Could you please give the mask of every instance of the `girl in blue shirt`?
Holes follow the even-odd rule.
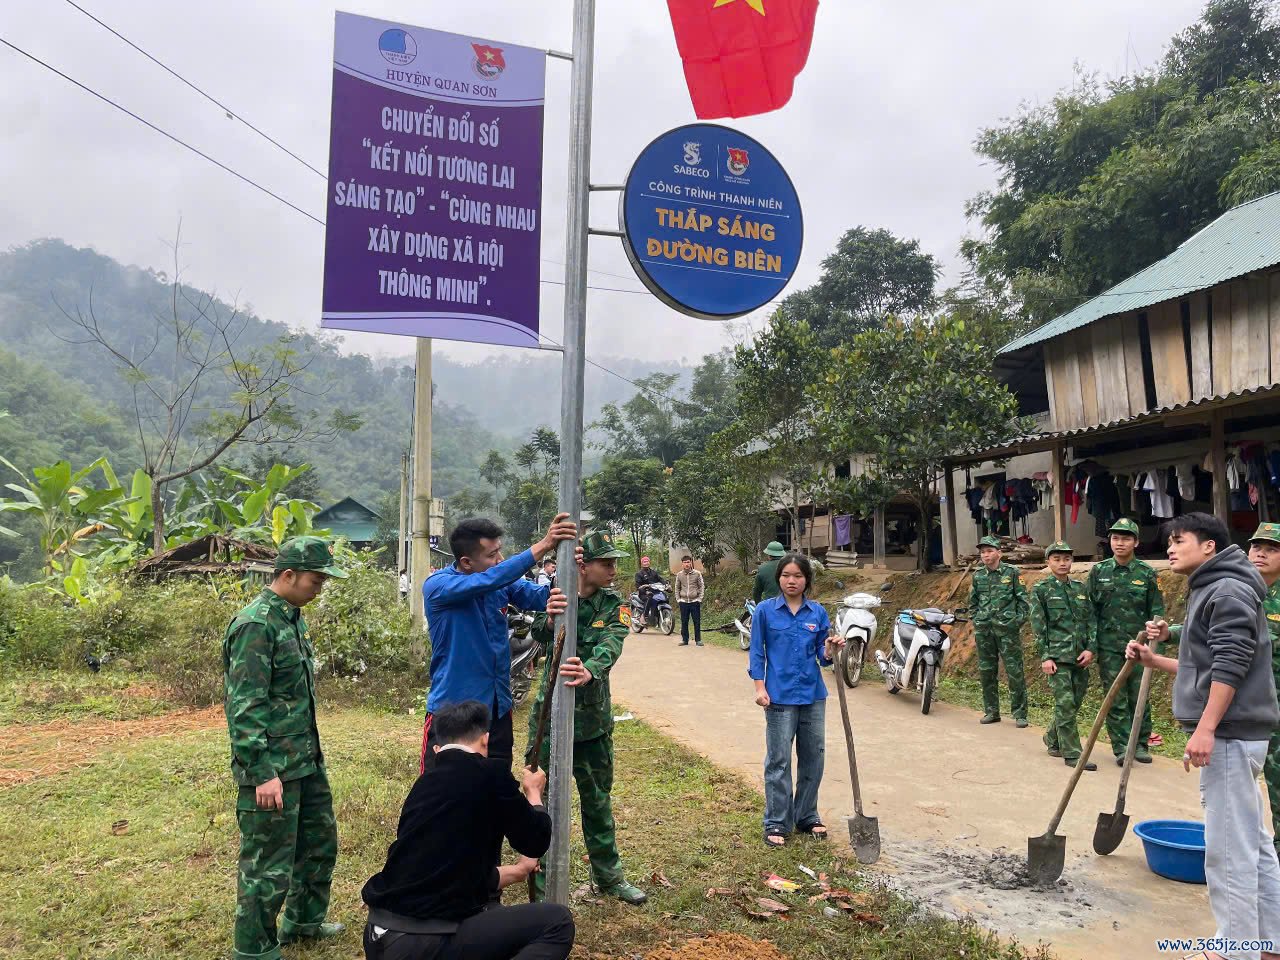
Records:
[[[758,604],[753,615],[748,671],[755,684],[755,702],[765,709],[766,729],[764,840],[768,846],[782,847],[793,830],[826,840],[827,832],[818,815],[817,798],[824,767],[826,686],[819,665],[831,665],[835,649],[843,644],[843,638],[831,636],[831,624],[824,607],[807,597],[814,577],[809,559],[799,553],[788,553],[779,562],[776,575],[781,594]],[[792,787],[792,743],[799,766],[794,791]]]

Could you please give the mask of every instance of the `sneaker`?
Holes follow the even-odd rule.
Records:
[[[601,893],[618,899],[630,905],[635,906],[644,905],[647,901],[647,895],[637,887],[625,881],[621,881],[618,883],[601,889]]]
[[[704,646],[703,642],[699,640],[700,641],[696,641],[696,646],[700,647]]]
[[[313,932],[286,932],[282,930],[279,937],[279,943],[284,944],[292,943],[304,940],[321,940],[335,938],[345,931],[345,924],[334,922],[323,922]]]
[[[1064,758],[1065,765],[1074,768],[1078,765],[1080,757],[1075,758]],[[1097,764],[1089,760],[1084,766],[1085,771],[1097,771]]]
[[[1150,764],[1153,762],[1152,757],[1149,751],[1140,747],[1136,750],[1134,759],[1137,763]]]
[[[1001,718],[997,713],[996,715],[990,714],[986,714],[979,720],[980,724],[989,724],[1001,722]]]
[[[1027,728],[1029,725],[1029,721],[1025,718],[1017,718],[1015,721],[1015,726],[1020,729],[1023,728]]]

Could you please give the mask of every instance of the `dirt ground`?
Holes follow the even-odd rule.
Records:
[[[1100,770],[1084,774],[1058,833],[1067,837],[1067,860],[1062,882],[1047,890],[1029,889],[1019,875],[1029,836],[1042,834],[1072,771],[1046,755],[1038,728],[1017,729],[1011,721],[980,727],[976,711],[938,702],[929,716],[921,715],[916,694],[888,695],[881,683],[867,680],[849,698],[866,814],[878,817],[884,855],[874,869],[897,891],[948,916],[969,916],[991,929],[1031,945],[1043,940],[1063,959],[1150,956],[1156,937],[1211,935],[1212,925],[1205,887],[1165,881],[1148,870],[1139,840],[1130,833],[1113,855],[1098,858],[1091,849],[1097,814],[1114,810],[1119,771],[1104,745],[1095,755]],[[753,699],[744,652],[718,647],[677,647],[678,639],[645,635],[631,637],[611,678],[615,699],[662,731],[761,785],[763,718]],[[1157,756],[1153,765],[1136,767],[1129,785],[1127,808],[1132,824],[1151,818],[1201,819],[1196,780],[1177,763]],[[832,688],[827,708],[826,767],[819,808],[833,835],[843,843],[852,802],[837,696]]]
[[[142,719],[113,721],[59,720],[48,723],[0,726],[0,789],[41,777],[49,776],[93,764],[101,753],[124,742],[222,726],[225,722],[222,706],[215,706],[200,710],[179,711]]]
[[[788,960],[771,942],[755,940],[738,934],[727,933],[692,939],[677,947],[663,946],[645,955],[645,960]]]

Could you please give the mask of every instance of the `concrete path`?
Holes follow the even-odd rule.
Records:
[[[889,696],[881,682],[868,680],[848,694],[866,813],[879,818],[884,854],[875,868],[906,893],[956,916],[968,914],[995,931],[1028,944],[1044,941],[1060,958],[1157,957],[1156,938],[1214,935],[1205,887],[1168,881],[1150,872],[1131,824],[1150,818],[1201,819],[1196,776],[1184,772],[1180,763],[1158,757],[1151,766],[1135,765],[1126,802],[1131,832],[1114,854],[1098,858],[1091,849],[1097,814],[1114,810],[1119,773],[1106,743],[1094,749],[1099,771],[1084,774],[1058,833],[1067,837],[1067,862],[1063,880],[1056,890],[999,889],[1001,852],[1025,857],[1027,836],[1042,834],[1071,772],[1061,761],[1046,757],[1039,728],[1017,729],[1009,717],[997,725],[979,726],[977,713],[962,707],[936,702],[929,716],[921,715],[916,693]],[[611,678],[615,700],[679,741],[762,786],[763,717],[746,674],[746,653],[718,647],[677,647],[678,639],[647,634],[632,635]],[[846,818],[853,810],[834,675],[828,674],[826,767],[819,808],[834,837],[847,844]]]

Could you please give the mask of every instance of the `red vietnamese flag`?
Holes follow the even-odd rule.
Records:
[[[747,116],[772,111],[785,105],[791,97],[795,78],[805,65],[812,40],[818,0],[667,0],[694,109],[699,119]]]

